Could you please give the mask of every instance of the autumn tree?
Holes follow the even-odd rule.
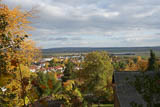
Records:
[[[141,72],[147,71],[148,65],[148,60],[146,60],[142,59],[139,55],[137,58],[137,63],[138,71],[143,71]]]
[[[31,87],[31,85],[29,81],[31,75],[33,74],[27,66],[21,65],[20,66],[20,67],[22,75],[19,74],[19,70],[18,68],[15,72],[14,70],[14,76],[12,78],[8,78],[10,79],[9,84],[6,84],[5,87],[7,90],[4,92],[11,94],[15,96],[13,100],[10,100],[10,98],[8,98],[9,102],[9,104],[11,107],[14,106],[20,106],[24,105],[24,101],[23,97],[26,96],[25,98],[25,102],[27,105],[30,101],[30,95],[29,97],[28,93]],[[24,86],[22,91],[22,88],[22,81]],[[6,100],[7,102],[7,97]]]
[[[42,55],[41,54],[40,48],[38,48],[36,47],[36,43],[32,40],[28,40],[30,39],[26,40],[23,42],[22,42],[20,46],[21,46],[21,50],[18,51],[17,54],[21,59],[25,65],[30,66],[31,63],[34,62],[38,62],[41,58]]]
[[[8,5],[0,4],[0,27],[1,25],[0,34],[0,53],[1,59],[0,59],[2,63],[1,64],[1,72],[10,72],[14,69],[11,68],[17,67],[15,65],[19,62],[21,62],[20,57],[19,59],[17,53],[23,50],[24,48],[22,44],[23,44],[28,36],[26,31],[31,28],[27,25],[31,22],[29,20],[28,22],[28,17],[31,17],[31,13],[29,12],[22,12],[17,8],[13,8],[15,9],[11,10],[6,6]],[[23,58],[22,60],[24,60]]]
[[[63,83],[63,90],[61,94],[64,96],[68,97],[68,99],[67,98],[65,102],[68,100],[68,103],[69,101],[68,105],[71,105],[68,107],[73,106],[71,107],[82,106],[81,103],[82,105],[83,97],[81,93],[74,80],[69,80]]]
[[[14,8],[13,10],[9,9],[7,5],[1,4],[0,5],[0,88],[5,87],[6,91],[4,92],[9,92],[10,94],[14,93],[14,95],[16,95],[20,92],[16,90],[15,89],[11,90],[14,86],[15,85],[9,85],[12,87],[7,88],[8,84],[12,84],[13,81],[18,81],[15,83],[20,83],[21,90],[20,94],[21,93],[18,97],[18,99],[23,99],[23,104],[25,107],[26,103],[26,86],[27,86],[29,82],[28,80],[29,80],[24,74],[22,66],[27,67],[33,61],[35,53],[34,55],[28,54],[35,51],[31,50],[33,51],[27,51],[31,49],[26,48],[28,42],[28,47],[29,45],[32,47],[28,41],[25,40],[30,36],[26,32],[32,28],[27,24],[31,23],[28,19],[28,17],[32,17],[32,12],[34,11],[23,11],[23,12],[18,8]],[[0,93],[2,96],[6,94],[4,93]],[[9,97],[8,100],[12,101],[12,100],[9,99],[14,97]],[[15,106],[10,104],[9,104],[6,106]],[[3,81],[6,80],[5,82]],[[27,57],[26,55],[27,53]]]
[[[31,82],[32,84],[32,88],[35,89],[35,93],[36,91],[39,99],[40,99],[40,98],[49,96],[53,94],[56,94],[61,91],[61,83],[57,78],[57,77],[56,73],[52,72],[49,72],[45,73],[41,71],[37,72],[37,74],[36,78],[34,77],[33,77]]]

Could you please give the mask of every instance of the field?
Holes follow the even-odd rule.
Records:
[[[160,47],[136,47],[138,48],[134,47],[128,47],[118,48],[114,47],[116,48],[57,48],[47,49],[43,49],[42,52],[44,57],[53,56],[72,56],[76,55],[85,54],[89,52],[96,51],[107,51],[110,55],[113,54],[120,54],[122,55],[118,55],[116,56],[126,57],[141,56],[145,58],[148,58],[150,54],[150,49],[152,49],[155,53],[157,57],[160,57]],[[126,55],[126,53],[129,54],[127,53],[132,54],[134,55]]]

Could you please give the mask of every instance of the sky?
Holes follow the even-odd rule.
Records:
[[[35,7],[37,11],[38,10],[36,14],[36,18],[31,19],[32,25],[36,30],[28,32],[33,35],[31,38],[36,41],[37,45],[43,48],[68,47],[130,47],[153,46],[160,46],[160,0],[3,0],[2,2],[6,4],[11,8],[13,8],[20,5],[22,10],[29,10]]]

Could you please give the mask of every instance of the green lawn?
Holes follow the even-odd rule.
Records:
[[[114,107],[114,104],[100,104],[100,107]],[[98,107],[98,105],[97,104],[93,104],[92,107]]]

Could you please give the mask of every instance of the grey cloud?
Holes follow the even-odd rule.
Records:
[[[39,38],[34,38],[34,40],[43,41],[65,41],[70,40],[68,38],[64,37],[56,37],[58,38],[52,37],[44,37],[46,38],[41,37]]]
[[[12,7],[16,5],[22,5],[22,8],[29,9],[33,6],[38,6],[39,12],[38,14],[39,18],[33,20],[33,25],[38,30],[31,32],[33,35],[32,39],[39,41],[39,40],[46,41],[71,41],[82,42],[87,45],[91,45],[86,38],[81,38],[82,35],[86,35],[86,37],[93,36],[93,44],[98,42],[94,38],[96,36],[100,36],[103,38],[104,35],[108,37],[109,40],[117,42],[119,40],[123,46],[123,42],[130,43],[127,41],[135,40],[135,43],[132,44],[137,45],[136,40],[141,40],[142,43],[150,43],[145,40],[146,34],[147,32],[149,35],[151,30],[153,34],[159,33],[160,25],[160,20],[159,22],[160,16],[159,12],[160,10],[160,0],[46,0],[45,2],[42,0],[22,0],[24,1],[18,0],[6,0],[5,2]],[[142,38],[136,36],[141,34]],[[155,41],[154,39],[150,39],[148,40]],[[47,47],[47,44],[42,43]],[[137,33],[133,35],[134,31]],[[160,39],[159,35],[157,38]],[[132,37],[129,36],[132,35]],[[67,44],[70,45],[72,44]]]
[[[80,37],[74,37],[72,38],[70,39],[72,40],[84,40]]]
[[[160,36],[160,33],[155,33],[156,36]]]
[[[79,41],[84,40],[80,37],[69,37],[71,36],[67,37],[55,37],[51,36],[45,37],[42,36],[38,37],[33,37],[34,40],[41,41],[64,41],[62,42],[67,41],[67,42],[70,41]]]
[[[64,41],[69,39],[65,37],[64,37],[62,38],[55,38],[55,40],[57,40]]]

